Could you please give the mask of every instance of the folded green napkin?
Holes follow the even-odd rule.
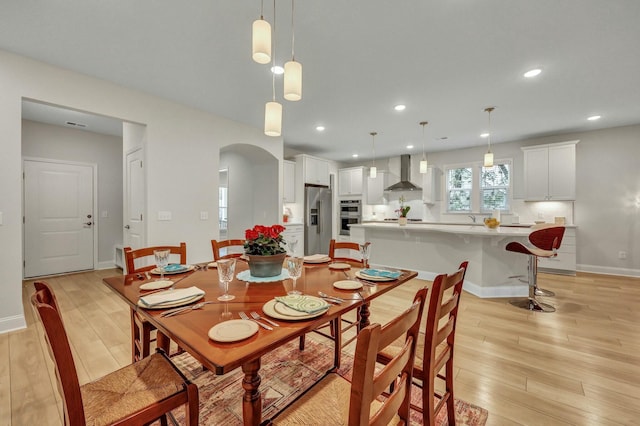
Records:
[[[168,264],[164,269],[165,272],[176,272],[188,269],[188,267],[184,265],[178,264]]]
[[[170,303],[175,303],[193,298],[197,296],[204,295],[204,291],[194,286],[187,288],[170,290],[152,294],[139,298],[142,304],[147,307],[153,307]]]
[[[285,296],[275,297],[275,300],[294,310],[307,313],[312,314],[325,310],[329,307],[328,303],[322,299],[310,296],[300,295],[289,295]]]
[[[397,271],[393,271],[373,269],[365,269],[360,271],[362,272],[360,273],[373,277],[380,277],[396,279],[402,275],[402,273]]]

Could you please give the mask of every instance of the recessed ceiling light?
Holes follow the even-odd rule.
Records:
[[[409,149],[413,149],[414,147],[414,145],[407,145],[406,148]]]
[[[280,66],[275,66],[271,67],[271,70],[274,74],[279,75],[284,74],[284,68]]]
[[[600,119],[602,117],[599,115],[593,115],[595,116],[591,116],[586,119],[590,121],[595,121]]]
[[[397,105],[393,108],[397,111],[402,111],[406,109],[406,105],[400,104],[398,105]]]
[[[316,127],[316,130],[320,132],[324,131],[325,129],[325,127],[320,125]]]
[[[523,74],[525,78],[530,78],[538,76],[542,71],[542,70],[538,68],[527,71]]]
[[[479,137],[483,138],[487,138],[489,135],[489,133],[483,133],[479,135],[481,136]]]
[[[353,159],[354,158],[358,158],[359,155],[357,154],[352,154]]]

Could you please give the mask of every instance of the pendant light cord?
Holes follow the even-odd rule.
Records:
[[[276,100],[275,93],[275,72],[273,72],[273,69],[275,69],[276,46],[275,40],[276,36],[276,2],[277,1],[273,0],[273,10],[274,14],[273,19],[273,28],[272,47],[272,94],[273,102],[277,101]]]
[[[295,48],[294,50],[295,43],[295,39],[294,18],[294,0],[292,0],[291,3],[291,21],[292,41],[291,45],[292,49],[292,61],[295,61]]]
[[[489,129],[488,142],[488,151],[490,154],[491,150],[491,140],[492,136],[491,125],[491,113],[494,109],[494,107],[489,107],[484,110],[488,112],[488,125]]]
[[[425,126],[429,123],[426,121],[424,121],[419,123],[422,127],[422,138],[423,156],[423,160],[427,159],[426,158],[425,147]]]
[[[377,134],[377,132],[371,132],[370,134],[372,137],[372,146],[373,156],[372,163],[372,167],[375,167],[375,137]]]
[[[263,20],[264,20],[263,12],[264,6],[264,0],[261,0],[261,14],[260,19]]]

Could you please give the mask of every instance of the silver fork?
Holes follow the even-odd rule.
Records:
[[[170,310],[164,312],[159,316],[164,317],[169,317],[187,311],[199,309],[203,307],[207,304],[214,303],[213,301],[204,301],[206,302],[201,302],[191,306],[187,306]]]
[[[272,325],[273,326],[277,327],[281,326],[277,323],[265,317],[260,316],[257,312],[253,311],[249,313],[254,320],[263,320]]]
[[[248,317],[246,313],[241,311],[239,314],[240,318],[244,320],[254,321],[256,323],[260,326],[268,330],[273,330],[273,328],[272,327],[258,321],[254,319]]]

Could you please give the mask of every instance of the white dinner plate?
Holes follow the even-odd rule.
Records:
[[[142,284],[140,287],[141,290],[152,290],[165,288],[169,287],[173,285],[173,281],[167,280],[161,280],[163,281],[157,280],[159,281],[153,281],[146,283]]]
[[[209,268],[217,268],[217,262],[213,262],[211,263],[210,263],[206,266]]]
[[[334,282],[333,286],[336,288],[344,290],[353,290],[362,288],[363,286],[361,282],[352,280],[343,280],[335,282]]]
[[[303,259],[304,263],[326,263],[332,260],[331,259],[330,257],[326,255],[321,255],[315,254],[317,255],[312,255],[304,256]]]
[[[355,274],[357,277],[368,281],[384,282],[389,281],[393,281],[397,279],[397,278],[384,277],[378,276],[379,277],[373,276],[372,276],[361,273],[361,271],[356,271]]]
[[[351,265],[347,263],[331,263],[328,265],[330,269],[343,270],[350,269],[351,267]]]
[[[144,304],[138,299],[138,306],[147,309],[163,309],[182,306],[187,305],[203,298],[205,294],[199,294],[192,297],[178,301],[169,302],[156,305],[152,306],[148,306]]]
[[[314,318],[325,314],[329,308],[329,307],[325,310],[320,311],[313,314],[307,314],[303,312],[293,310],[287,307],[283,304],[273,299],[263,305],[263,312],[267,315],[277,319],[294,321],[297,320],[304,320]],[[283,307],[295,313],[295,315],[282,314],[279,310],[284,310]],[[276,310],[276,305],[278,305],[278,310]]]
[[[233,342],[245,339],[257,333],[259,328],[256,322],[238,319],[225,321],[216,325],[209,330],[208,335],[210,339],[219,342]]]
[[[175,270],[177,271],[165,271],[164,274],[167,275],[175,274],[179,274],[191,271],[195,268],[194,267],[193,265],[182,265],[185,266],[185,269]],[[161,271],[158,267],[150,271],[151,274],[160,275]]]

